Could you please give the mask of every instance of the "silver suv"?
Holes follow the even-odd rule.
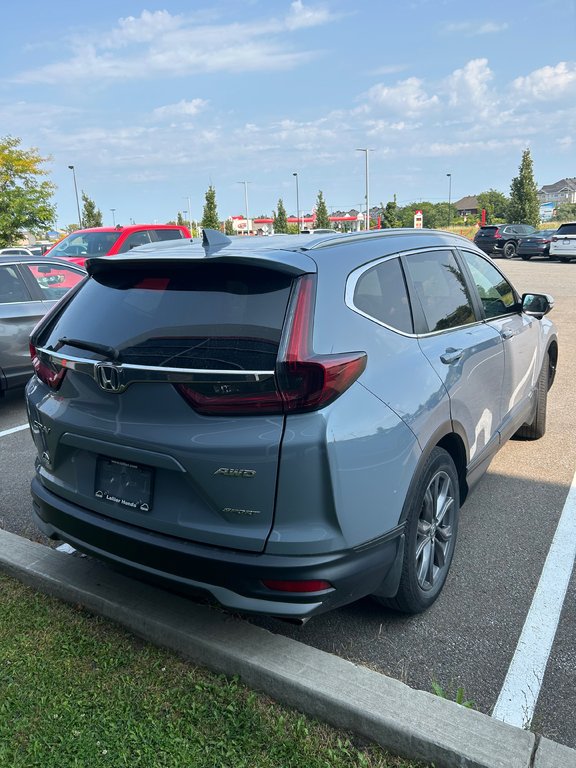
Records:
[[[519,295],[493,262],[465,238],[443,232],[409,229],[346,235],[233,238],[206,229],[202,243],[178,242],[146,246],[116,257],[88,260],[89,278],[35,329],[31,348],[35,373],[26,390],[30,422],[38,456],[32,488],[36,523],[45,534],[147,579],[214,598],[227,608],[300,620],[369,595],[402,612],[420,612],[432,604],[444,585],[454,551],[461,504],[500,446],[513,435],[536,439],[545,431],[547,394],[557,366],[557,339],[554,325],[545,317],[554,302],[544,294]]]
[[[576,258],[576,222],[567,222],[560,225],[552,239],[550,245],[550,258],[565,262],[571,261]]]

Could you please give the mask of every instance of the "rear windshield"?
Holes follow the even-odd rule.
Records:
[[[491,235],[495,233],[498,227],[494,226],[487,226],[485,227],[481,227],[477,234],[480,235]]]
[[[91,278],[43,332],[37,342],[39,346],[62,350],[64,354],[101,360],[101,355],[58,342],[64,337],[108,346],[119,350],[119,362],[148,366],[218,370],[274,370],[292,280],[289,276],[263,268],[221,264],[148,266],[144,275],[141,268],[122,267],[104,271]]]
[[[107,254],[119,238],[121,233],[120,231],[114,231],[110,232],[99,232],[73,233],[64,239],[51,250],[50,255],[56,257],[98,256]]]
[[[556,235],[560,236],[567,235],[576,235],[576,222],[571,223],[563,224],[558,228]]]

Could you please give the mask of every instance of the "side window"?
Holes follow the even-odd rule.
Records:
[[[492,264],[477,254],[463,250],[462,254],[475,282],[486,319],[495,317],[515,311],[517,298],[511,285]]]
[[[125,241],[120,248],[120,252],[124,253],[132,249],[132,248],[147,244],[151,242],[151,239],[148,231],[144,230],[146,231],[135,232],[129,235]]]
[[[433,251],[411,254],[406,257],[406,263],[424,314],[429,331],[439,331],[474,323],[476,319],[466,281],[451,251]]]
[[[182,239],[183,235],[182,231],[178,229],[159,229],[157,230],[152,230],[151,234],[154,240],[160,241]]]
[[[11,265],[4,265],[0,267],[0,303],[7,303],[26,302],[32,299],[15,266]]]
[[[363,273],[356,284],[353,299],[354,306],[367,315],[395,329],[408,333],[413,333],[413,324],[407,292],[401,265],[397,257],[380,263]]]
[[[67,291],[83,279],[85,275],[81,272],[64,265],[39,263],[37,264],[27,264],[22,266],[27,269],[38,284],[42,293],[42,299],[48,301],[57,300],[64,296]]]

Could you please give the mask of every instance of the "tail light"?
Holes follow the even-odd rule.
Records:
[[[29,348],[34,370],[38,378],[52,389],[57,390],[61,384],[66,372],[65,366],[57,369],[50,364],[43,362],[38,355],[34,345],[30,343]]]
[[[192,385],[174,385],[183,397],[199,412],[208,415],[259,414],[274,414],[306,412],[327,406],[349,388],[365,369],[367,357],[365,352],[358,352],[323,355],[314,354],[311,347],[315,280],[313,275],[307,275],[299,279],[290,301],[284,334],[280,345],[274,378],[266,391],[241,392],[238,388],[222,387],[217,394],[204,394]]]
[[[557,242],[559,238],[557,236],[553,236],[551,239],[552,242]]]
[[[497,239],[501,239],[502,237],[501,232],[500,234],[499,230],[496,230],[495,235],[494,233],[494,238]]]

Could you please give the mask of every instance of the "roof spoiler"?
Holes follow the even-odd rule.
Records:
[[[230,238],[217,230],[205,228],[202,234],[202,245],[207,251],[218,250],[232,243]]]

